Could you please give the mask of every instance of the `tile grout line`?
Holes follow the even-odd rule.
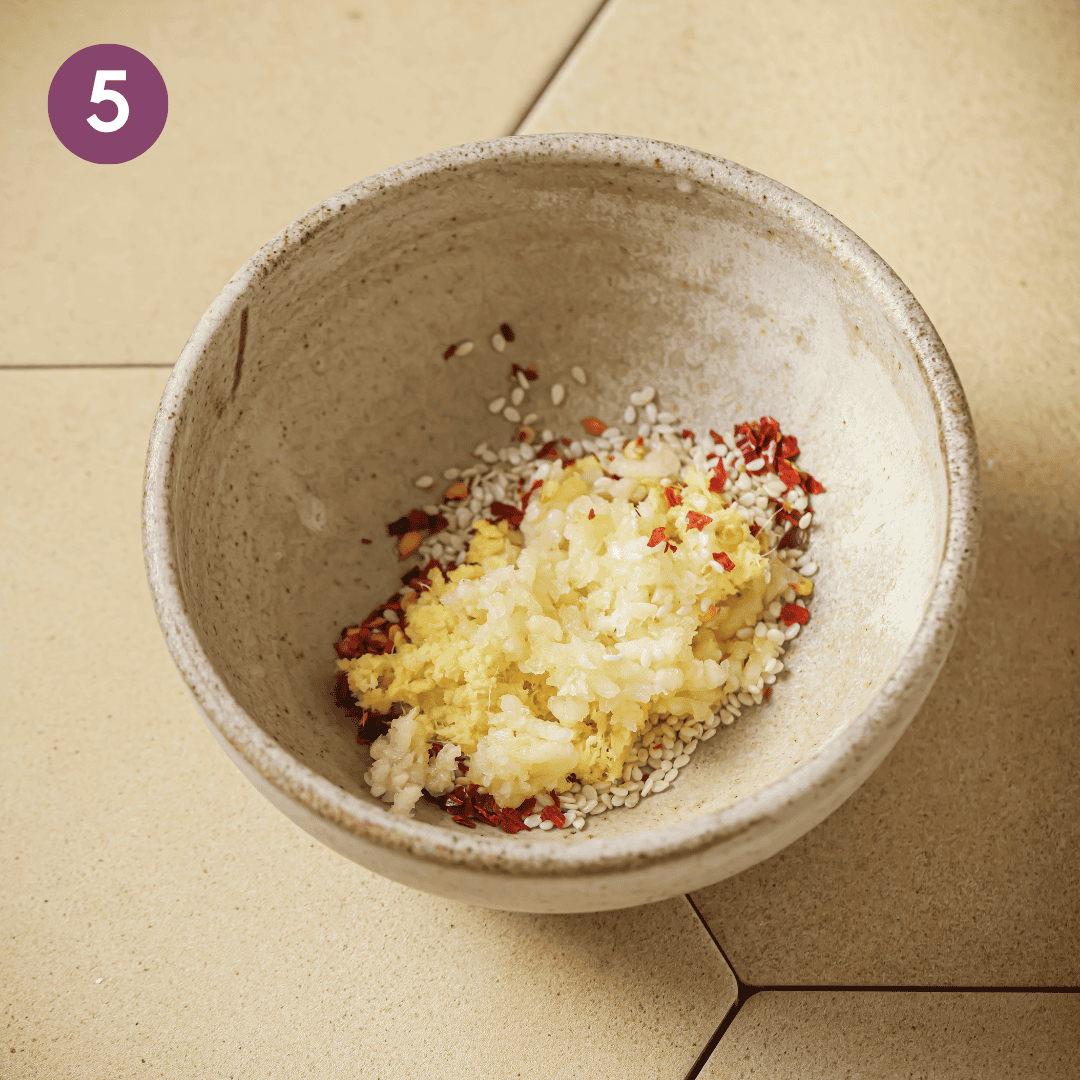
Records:
[[[527,105],[507,134],[510,136],[517,135],[541,102],[556,79],[579,48],[599,17],[608,5],[611,0],[600,0],[600,2],[558,61],[547,78]]]
[[[706,1043],[683,1080],[695,1080],[705,1066],[748,998],[754,991],[743,983],[731,961],[724,950],[718,939],[689,894],[684,897],[711,939],[736,981],[737,987],[736,999],[729,1008],[718,1026]]]
[[[737,997],[687,1073],[684,1080],[696,1080],[738,1014],[750,997],[762,992],[870,992],[905,993],[1007,993],[1079,994],[1080,986],[1055,987],[977,986],[960,986],[938,985],[907,986],[820,984],[782,984],[754,986],[743,982],[715,934],[690,896],[686,894],[685,898],[700,921],[737,982]]]

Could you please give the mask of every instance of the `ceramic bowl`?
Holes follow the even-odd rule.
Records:
[[[950,648],[976,559],[978,458],[970,417],[955,370],[925,313],[891,269],[853,233],[808,200],[760,174],[691,149],[638,138],[565,134],[505,138],[434,153],[377,174],[326,201],[267,243],[224,288],[191,335],[167,386],[150,440],[144,508],[145,559],[157,613],[174,660],[214,736],[246,777],[293,821],[341,854],[403,884],[468,903],[526,911],[577,912],[639,905],[705,886],[767,858],[823,820],[866,779],[894,745],[928,693]],[[560,409],[544,390],[531,396],[542,425],[570,433],[587,414],[616,420],[632,391],[649,383],[688,427],[704,429],[771,414],[801,440],[800,464],[824,483],[812,545],[820,566],[810,623],[791,648],[771,701],[703,745],[669,792],[591,820],[583,835],[469,831],[422,802],[412,820],[393,815],[361,783],[370,758],[331,699],[338,633],[395,590],[403,569],[384,525],[430,499],[412,485],[417,476],[468,463],[481,438],[505,445],[511,426],[485,404],[506,382],[512,360],[570,388]],[[500,355],[489,341],[505,321],[517,339]],[[443,360],[447,345],[468,338],[477,343],[470,356]],[[586,387],[569,379],[575,363],[589,372]]]

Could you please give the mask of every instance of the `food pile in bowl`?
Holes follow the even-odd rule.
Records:
[[[536,366],[510,365],[511,401],[497,391],[487,406],[512,424],[509,444],[496,451],[483,441],[472,452],[484,464],[445,468],[443,502],[415,509],[387,526],[401,557],[420,556],[397,591],[360,623],[341,631],[337,704],[358,721],[358,742],[371,745],[372,764],[363,781],[398,814],[409,814],[420,798],[439,806],[463,827],[485,822],[509,833],[585,828],[589,818],[667,791],[698,748],[747,708],[769,700],[786,648],[807,621],[815,565],[806,551],[813,514],[809,498],[824,491],[817,479],[796,467],[800,444],[770,416],[699,436],[657,405],[655,388],[640,388],[620,413],[625,432],[592,415],[581,419],[582,433],[535,432],[538,414],[520,412],[539,377]],[[475,347],[468,341],[450,346],[443,356],[464,363]],[[491,340],[500,353],[515,336],[505,323]],[[552,383],[551,404],[563,406],[567,388]],[[423,474],[414,484],[427,491],[435,479]],[[576,364],[571,376],[584,386],[587,374]]]
[[[823,820],[874,771],[915,715],[949,650],[975,562],[978,452],[957,374],[925,313],[893,272],[850,230],[783,184],[702,152],[646,139],[573,133],[516,137],[452,148],[390,168],[328,199],[265,245],[215,298],[175,365],[150,437],[144,505],[145,558],[157,615],[182,677],[223,751],[270,802],[324,844],[377,873],[454,900],[527,911],[593,911],[651,902],[712,883],[764,860]]]

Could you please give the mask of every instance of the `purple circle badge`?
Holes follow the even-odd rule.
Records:
[[[99,164],[118,164],[137,158],[152,146],[163,130],[168,114],[168,94],[163,78],[154,64],[138,50],[115,44],[99,44],[77,51],[61,65],[51,82],[48,98],[49,119],[57,137],[68,150],[87,161]]]

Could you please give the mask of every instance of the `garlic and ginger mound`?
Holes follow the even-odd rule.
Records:
[[[666,718],[690,718],[704,724],[730,694],[756,686],[764,668],[781,650],[768,637],[737,633],[756,626],[764,609],[801,576],[764,548],[738,510],[710,488],[710,476],[680,462],[666,445],[646,451],[639,441],[612,455],[538,463],[533,493],[518,532],[505,522],[478,522],[465,563],[444,577],[434,569],[431,587],[408,608],[405,639],[391,652],[338,661],[358,699],[384,713],[396,704],[409,707],[372,746],[371,790],[407,814],[425,788],[434,794],[454,786],[458,755],[470,761],[465,782],[477,784],[503,807],[516,807],[531,796],[569,790],[571,772],[582,784],[617,783],[639,735]],[[436,757],[428,757],[432,743],[443,744]]]

